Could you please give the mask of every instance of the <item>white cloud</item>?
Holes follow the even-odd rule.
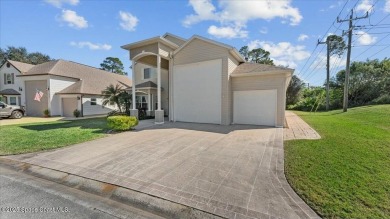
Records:
[[[218,38],[226,38],[230,39],[235,38],[245,38],[248,36],[248,32],[244,30],[243,30],[239,27],[218,27],[214,25],[213,25],[208,28],[208,32],[209,34]]]
[[[304,41],[309,38],[309,36],[305,34],[300,34],[298,38],[298,41]]]
[[[135,31],[135,29],[139,21],[137,17],[128,12],[120,11],[119,12],[120,18],[121,20],[120,25],[124,30],[131,31]]]
[[[61,8],[63,4],[69,4],[74,6],[78,4],[79,2],[79,0],[46,0],[44,1],[58,8]]]
[[[262,34],[267,34],[268,32],[268,28],[264,27],[262,27],[259,32]]]
[[[247,22],[250,21],[260,19],[269,21],[275,18],[281,18],[283,23],[288,21],[292,26],[299,24],[302,19],[302,15],[300,13],[298,8],[291,6],[291,0],[287,0],[269,1],[265,0],[251,1],[242,1],[220,0],[218,2],[218,9],[211,0],[189,0],[189,5],[194,9],[194,13],[186,16],[182,23],[186,27],[190,27],[190,26],[203,21],[213,21],[221,23],[221,28],[226,27],[236,29],[241,29],[246,26]]]
[[[183,22],[184,27],[188,27],[199,22],[207,20],[219,20],[218,14],[214,14],[216,9],[212,3],[211,0],[190,0],[189,3],[192,7],[195,12],[195,14],[190,15],[186,16],[185,20]]]
[[[366,13],[368,11],[370,13],[372,12],[373,8],[373,4],[372,0],[363,0],[358,6],[357,4],[356,11]]]
[[[297,62],[307,59],[310,55],[310,53],[309,52],[305,50],[305,46],[297,45],[295,46],[288,42],[281,42],[276,44],[272,42],[270,42],[255,40],[256,41],[251,41],[248,45],[248,49],[251,50],[257,48],[261,48],[265,50],[270,52],[270,58],[275,61],[273,62],[277,65],[289,66],[291,68],[296,68],[297,66]]]
[[[72,41],[71,43],[70,41],[70,45],[73,46],[80,48],[82,48],[86,47],[90,49],[91,50],[109,50],[113,47],[111,45],[107,44],[95,44],[87,41],[77,42]]]
[[[68,26],[78,29],[87,28],[88,26],[88,21],[86,21],[84,17],[77,15],[78,14],[74,11],[70,10],[62,10],[61,20],[67,22],[68,24]]]
[[[357,39],[360,45],[370,45],[376,42],[377,38],[377,37],[372,36],[369,34],[363,31],[357,31],[358,39]]]
[[[385,7],[384,5],[384,10],[385,12],[389,12],[390,14],[390,0],[386,0]]]

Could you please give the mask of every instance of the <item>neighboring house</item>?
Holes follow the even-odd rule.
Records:
[[[283,127],[285,119],[285,108],[286,90],[294,70],[286,68],[260,64],[247,63],[234,47],[196,35],[187,40],[169,33],[159,36],[122,46],[122,48],[128,50],[133,64],[133,85],[131,91],[133,95],[133,99],[137,104],[132,106],[131,115],[138,115],[138,108],[146,108],[149,114],[155,115],[155,123],[163,123],[166,116],[171,121],[176,121],[200,123],[210,123],[226,125],[233,124],[250,124]]]
[[[131,87],[131,80],[125,76],[119,75],[96,68],[69,61],[61,60],[50,61],[37,65],[30,65],[21,70],[22,63],[9,60],[1,67],[1,74],[8,74],[8,72],[15,72],[14,82],[20,86],[19,93],[22,105],[24,105],[28,116],[42,116],[44,110],[49,109],[52,116],[58,116],[73,117],[74,110],[78,109],[82,116],[105,114],[117,108],[115,105],[102,106],[102,97],[101,93],[107,86],[119,84],[125,89]],[[40,101],[34,100],[37,93],[42,91],[43,95]],[[14,85],[13,90],[18,89]],[[14,71],[18,68],[18,73]],[[5,89],[11,89],[6,86]]]
[[[30,69],[35,66],[33,65],[9,60],[0,67],[0,100],[10,105],[14,105],[25,106],[24,84],[16,77],[23,74],[24,74]]]

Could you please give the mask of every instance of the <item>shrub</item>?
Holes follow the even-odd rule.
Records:
[[[372,101],[373,104],[390,104],[390,95],[388,94],[385,94],[381,95],[381,96],[377,98]]]
[[[107,118],[107,123],[108,127],[114,130],[119,131],[124,131],[129,130],[135,126],[138,125],[138,121],[136,117],[132,116],[110,116],[108,117]]]
[[[73,115],[77,118],[80,116],[81,112],[77,109],[76,108],[73,112]]]
[[[47,109],[43,111],[43,113],[45,117],[49,117],[50,115],[50,111],[51,110]]]
[[[120,112],[116,110],[114,110],[110,112],[107,114],[107,117],[114,116],[125,116],[130,115],[128,113],[124,112]]]

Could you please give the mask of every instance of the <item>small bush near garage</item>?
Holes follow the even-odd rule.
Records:
[[[129,130],[137,125],[138,125],[138,121],[136,117],[132,116],[109,116],[111,117],[107,117],[107,123],[108,127],[116,131],[124,131]]]
[[[73,112],[73,114],[77,119],[81,114],[81,112],[77,109],[76,108]]]

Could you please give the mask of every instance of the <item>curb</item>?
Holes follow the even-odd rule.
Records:
[[[22,172],[31,175],[51,181],[76,189],[93,194],[119,202],[123,204],[129,205],[154,214],[167,218],[173,218],[178,219],[183,218],[194,219],[198,218],[211,219],[218,219],[222,217],[197,209],[173,202],[165,199],[140,192],[112,184],[102,182],[55,170],[5,158],[0,158],[0,165],[9,169]]]

